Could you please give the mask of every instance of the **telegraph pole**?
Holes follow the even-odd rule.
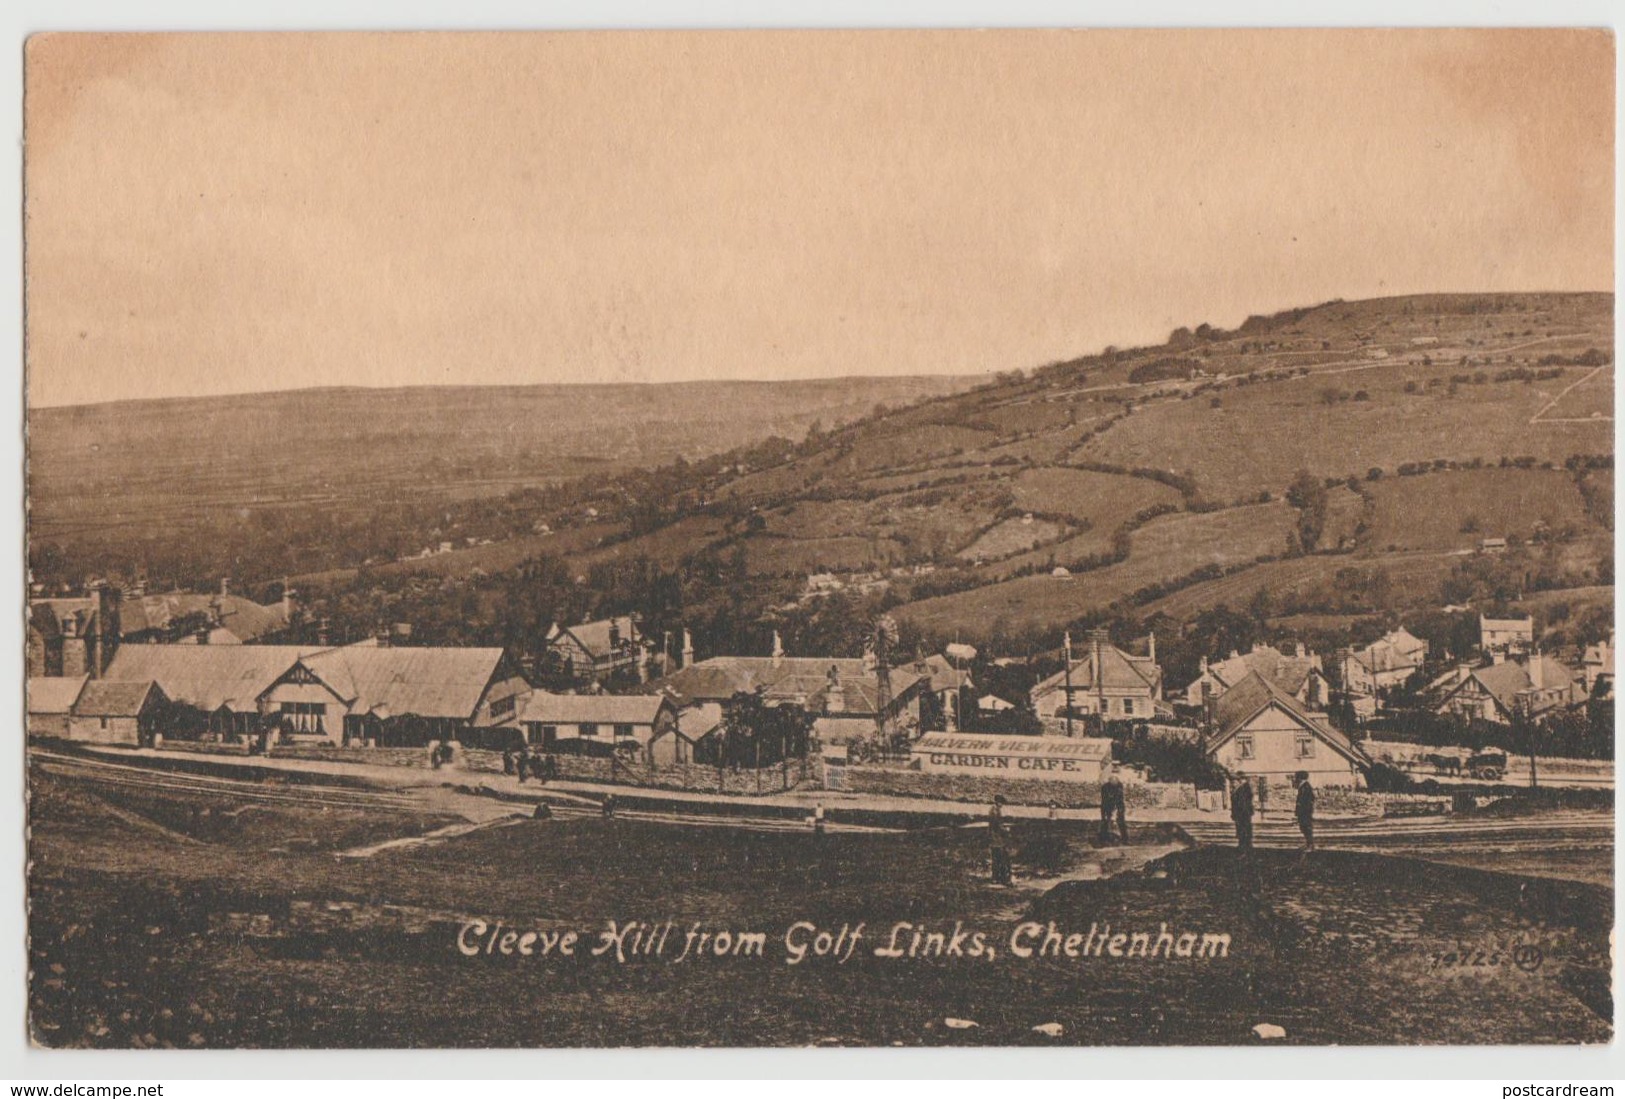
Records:
[[[1071,677],[1072,655],[1072,644],[1069,630],[1064,635],[1063,659],[1064,677],[1064,692],[1065,734],[1069,739],[1073,736],[1072,682]]]

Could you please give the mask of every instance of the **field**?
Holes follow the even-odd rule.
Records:
[[[1528,540],[1542,524],[1553,532],[1569,527],[1596,531],[1572,476],[1563,470],[1485,469],[1438,473],[1413,477],[1391,478],[1365,486],[1372,499],[1367,544],[1382,551],[1473,549],[1487,536]]]
[[[1501,457],[1531,456],[1560,464],[1571,455],[1610,453],[1613,443],[1610,423],[1529,423],[1567,381],[1486,383],[1460,386],[1452,396],[1448,379],[1462,368],[1387,361],[1330,379],[1319,375],[1225,391],[1221,409],[1198,400],[1154,402],[1084,446],[1080,457],[1132,466],[1149,465],[1193,472],[1204,495],[1224,502],[1264,491],[1281,492],[1300,468],[1321,476],[1363,475],[1372,467],[1393,474],[1401,464],[1444,458],[1498,463]],[[1333,382],[1345,391],[1367,391],[1369,399],[1326,402],[1323,393]],[[1405,393],[1407,382],[1418,383],[1420,392]],[[1579,376],[1579,368],[1568,368],[1569,381]]]
[[[160,833],[143,824],[152,804],[36,772],[32,780],[31,1032],[44,1046],[124,1048],[884,1045],[1243,1044],[1260,1021],[1284,1026],[1289,1044],[1607,1042],[1609,891],[1577,883],[1525,879],[1368,854],[1329,850],[1305,864],[1289,851],[1261,850],[1248,862],[1226,847],[1184,851],[1107,880],[1066,880],[1112,856],[1092,849],[1087,826],[1016,822],[1018,888],[1006,892],[987,884],[985,834],[973,829],[816,835],[580,817],[513,823],[355,859],[275,843],[283,828],[322,835],[321,813],[301,824],[292,810],[256,830],[186,831],[237,807],[202,794],[174,799]],[[1115,930],[1228,935],[1223,956],[1144,959],[1017,957],[1008,949],[1014,929],[1028,920],[1084,935],[1096,921]],[[470,921],[581,937],[572,958],[464,953],[458,945]],[[909,957],[876,957],[899,920],[944,934],[983,932],[991,957]],[[1462,941],[1493,950],[1528,940],[1547,947],[1543,967],[1440,971],[1438,958]],[[827,955],[790,966],[786,932],[800,921],[832,932],[861,924],[866,937],[847,963]],[[664,954],[589,954],[610,920],[676,925]],[[763,956],[676,956],[689,929],[763,934]],[[427,818],[394,821],[408,835],[437,823]],[[1052,877],[1035,877],[1039,852]],[[1034,1030],[1059,1023],[1058,1038]]]
[[[1013,579],[964,592],[905,604],[894,612],[927,633],[960,631],[965,637],[983,638],[1006,631],[1055,631],[1148,585],[1180,578],[1208,565],[1226,566],[1281,552],[1293,522],[1293,511],[1281,502],[1200,514],[1177,514],[1154,519],[1134,533],[1129,560],[1064,579],[1043,575]]]

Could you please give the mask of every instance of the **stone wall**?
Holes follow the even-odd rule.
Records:
[[[1100,784],[1038,779],[986,778],[973,775],[928,774],[901,768],[860,766],[832,769],[841,772],[834,787],[847,792],[971,802],[987,804],[1000,793],[1012,804],[1045,806],[1052,802],[1062,808],[1097,807],[1100,803]],[[1125,785],[1125,799],[1129,808],[1196,808],[1196,788],[1187,784],[1135,783]]]

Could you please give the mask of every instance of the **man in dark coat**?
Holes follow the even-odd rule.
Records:
[[[1252,784],[1243,776],[1236,782],[1231,792],[1231,816],[1236,828],[1237,844],[1239,850],[1251,850],[1253,845],[1253,832],[1254,800]]]
[[[1304,854],[1314,851],[1314,823],[1315,791],[1306,772],[1299,771],[1294,777],[1297,793],[1295,807],[1295,816],[1304,838]]]
[[[1112,825],[1114,818],[1120,842],[1126,845],[1128,841],[1126,821],[1126,798],[1124,786],[1114,769],[1108,768],[1101,790],[1099,841],[1103,845],[1111,840]]]
[[[992,882],[996,885],[1010,886],[1013,880],[1010,848],[1011,840],[1004,821],[1003,810],[1004,798],[1001,794],[996,796],[989,812],[989,838]]]

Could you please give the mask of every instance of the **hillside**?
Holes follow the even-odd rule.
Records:
[[[966,388],[975,378],[905,377],[749,382],[504,387],[344,388],[32,409],[28,416],[30,520],[34,544],[54,543],[95,571],[99,552],[116,552],[120,562],[161,569],[173,535],[239,541],[250,558],[255,548],[250,535],[290,524],[329,532],[406,502],[425,505],[501,496],[509,492],[713,455],[774,436],[799,439],[816,423],[831,426],[870,414],[877,403],[901,404]],[[428,530],[402,532],[407,546],[429,537]]]
[[[681,386],[623,393],[593,411],[598,439],[546,400],[440,420],[399,400],[385,425],[358,412],[319,421],[323,438],[309,449],[280,443],[268,427],[245,428],[261,461],[218,467],[161,432],[146,443],[168,457],[144,474],[161,500],[165,469],[186,471],[221,503],[243,507],[249,471],[270,467],[290,509],[299,487],[328,507],[364,494],[471,498],[423,512],[390,513],[405,548],[449,541],[451,552],[413,560],[337,560],[342,568],[298,578],[325,612],[360,626],[371,616],[431,613],[453,596],[494,616],[524,613],[502,629],[520,639],[552,610],[638,609],[664,628],[693,626],[713,651],[748,650],[775,627],[800,646],[853,646],[851,625],[819,624],[821,601],[802,596],[809,574],[832,573],[865,615],[890,608],[910,636],[931,644],[953,636],[1025,646],[1053,643],[1063,628],[1124,616],[1185,619],[1217,606],[1269,602],[1278,616],[1353,615],[1437,605],[1445,593],[1612,585],[1612,295],[1602,294],[1430,295],[1327,304],[1251,319],[1233,331],[1182,327],[1160,346],[1120,350],[1001,375],[972,389],[913,381],[915,402],[810,434],[805,426],[911,392],[775,389],[749,412]],[[36,489],[56,530],[69,534],[58,486],[67,474],[53,464]],[[1470,565],[1482,538],[1507,538],[1519,549],[1495,570]],[[483,496],[591,466],[600,472],[547,492]],[[574,586],[538,589],[530,563],[554,558]],[[651,576],[673,574],[655,606]],[[1292,486],[1306,470],[1315,498]],[[671,463],[709,446],[711,459]],[[37,470],[56,451],[36,445]],[[129,522],[152,522],[150,504]],[[245,570],[268,558],[242,554]]]

